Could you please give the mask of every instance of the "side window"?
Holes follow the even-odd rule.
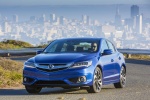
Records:
[[[116,51],[113,44],[111,42],[107,41],[109,48],[110,49],[114,52],[113,53]]]
[[[62,47],[60,52],[66,52],[67,50],[67,44],[65,42]]]
[[[101,53],[103,53],[105,49],[109,49],[107,44],[105,40],[102,40],[101,49]]]

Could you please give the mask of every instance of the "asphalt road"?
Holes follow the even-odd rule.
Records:
[[[12,89],[0,89],[0,100],[60,100],[60,96],[64,98],[64,100],[150,100],[150,61],[146,61],[136,60],[127,59],[127,84],[125,88],[121,89],[115,89],[113,85],[103,86],[103,87],[100,93],[94,93],[96,94],[89,93],[88,94],[86,90],[71,89],[53,88],[46,88],[42,90],[40,94],[37,95],[33,94],[28,94],[25,90],[24,88]]]

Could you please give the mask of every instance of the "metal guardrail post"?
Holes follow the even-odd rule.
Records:
[[[131,54],[127,54],[127,58],[131,58]]]
[[[8,58],[10,55],[10,53],[7,53]]]

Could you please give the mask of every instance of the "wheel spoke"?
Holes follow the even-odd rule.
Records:
[[[96,90],[97,90],[101,89],[99,87],[98,81],[96,81]]]
[[[101,82],[101,78],[100,73],[101,72],[97,71],[97,74],[96,79],[97,77],[96,84],[96,89],[99,90],[101,89],[101,84],[102,86]]]
[[[95,83],[95,87],[97,91],[97,89],[98,85],[96,80]]]
[[[124,67],[122,67],[121,72],[121,78],[120,76],[121,80],[121,82],[124,86],[126,82],[126,75]]]
[[[101,72],[102,71],[98,68],[97,67],[94,73],[93,87],[94,91],[96,92],[100,92],[102,85]]]

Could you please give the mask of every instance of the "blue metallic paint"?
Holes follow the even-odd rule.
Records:
[[[99,46],[99,51],[96,53],[66,53],[48,54],[41,54],[37,55],[34,57],[29,59],[28,62],[39,63],[50,63],[48,62],[55,63],[72,63],[85,61],[92,60],[92,65],[89,67],[85,67],[85,66],[78,68],[69,68],[64,70],[53,72],[46,72],[39,70],[35,68],[28,68],[24,67],[23,72],[23,76],[26,77],[33,78],[34,80],[33,82],[29,83],[27,83],[23,82],[24,85],[34,85],[35,82],[39,80],[44,80],[51,81],[58,80],[66,82],[68,85],[69,86],[91,86],[93,83],[93,78],[94,74],[93,74],[96,67],[98,66],[101,68],[103,81],[103,85],[115,83],[119,82],[120,78],[120,70],[122,66],[125,66],[125,63],[123,55],[117,51],[114,54],[102,56],[100,53],[101,46],[100,48]],[[74,78],[79,77],[82,76],[86,76],[87,81],[82,83],[73,83],[69,81],[70,78]],[[100,40],[100,44],[103,39],[101,37]],[[113,59],[114,61],[111,60]],[[96,39],[98,39],[97,37]]]

